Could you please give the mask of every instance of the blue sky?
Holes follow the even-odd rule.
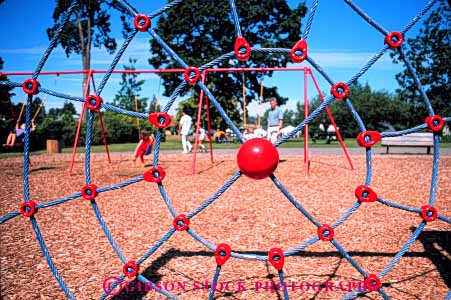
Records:
[[[360,69],[374,53],[378,52],[383,46],[383,36],[360,17],[342,0],[322,0],[319,5],[309,37],[309,55],[336,81],[346,81]],[[3,71],[33,71],[42,54],[49,44],[45,30],[53,24],[52,14],[55,6],[55,0],[23,1],[8,0],[0,6],[0,35],[2,39],[0,46],[0,55],[5,62]],[[426,0],[403,1],[399,0],[382,0],[378,1],[368,0],[353,0],[357,5],[389,31],[399,31],[427,4]],[[398,87],[394,75],[401,70],[401,66],[392,63],[387,52],[360,81],[364,83],[368,82],[374,89],[392,91]],[[303,73],[289,72],[275,72],[273,78],[265,78],[265,85],[278,86],[280,94],[290,98],[286,108],[294,108],[296,101],[303,101]],[[66,75],[64,76],[40,76],[41,86],[65,93],[81,96],[81,75]],[[147,62],[150,36],[146,33],[139,33],[133,41],[118,65],[120,70],[130,57],[138,59],[136,69],[151,69]],[[81,70],[81,58],[75,54],[68,59],[59,46],[52,54],[44,67],[43,71],[70,70]],[[159,88],[160,82],[155,75],[141,75],[146,81],[142,92],[150,98],[155,93],[164,104],[166,99],[161,96],[163,89]],[[107,69],[113,58],[102,49],[92,49],[92,69]],[[166,1],[157,1],[129,0],[141,13],[149,13],[162,6]],[[102,94],[107,101],[113,98],[118,89],[120,75],[113,75]],[[117,39],[119,46],[123,42],[120,32],[121,24],[117,16],[113,14],[112,23],[113,34]],[[46,108],[62,106],[63,100],[55,98],[43,96],[46,100]],[[327,91],[330,87],[315,70],[315,76],[320,84],[321,90]],[[423,19],[408,32],[407,37],[415,37],[422,24]],[[23,93],[17,89],[13,102],[22,102],[24,98]],[[250,114],[256,114],[258,106],[255,102],[248,106]],[[313,83],[309,82],[309,99],[316,95]],[[21,82],[29,76],[13,76],[10,80]],[[94,80],[99,83],[102,75],[97,75]],[[293,6],[299,1],[289,0],[289,4]],[[312,1],[306,1],[308,8]]]

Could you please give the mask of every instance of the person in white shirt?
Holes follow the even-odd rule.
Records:
[[[203,142],[206,140],[206,131],[203,127],[199,128],[199,134],[198,143],[201,152],[207,152],[207,150]]]
[[[182,112],[182,116],[179,123],[179,133],[181,136],[183,151],[182,153],[185,154],[191,152],[192,148],[192,146],[188,139],[188,135],[189,135],[192,124],[192,118],[187,114],[187,110],[185,108]]]

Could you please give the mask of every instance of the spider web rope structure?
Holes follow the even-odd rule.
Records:
[[[76,299],[75,295],[70,291],[54,264],[38,225],[39,216],[38,211],[82,197],[89,201],[107,239],[123,264],[123,272],[99,299],[106,299],[111,292],[127,278],[136,278],[156,291],[172,299],[178,299],[173,294],[158,287],[139,272],[140,265],[146,260],[177,231],[184,231],[212,251],[215,255],[217,266],[212,282],[208,299],[212,300],[222,265],[231,257],[248,260],[269,261],[277,270],[282,287],[285,281],[283,269],[284,257],[293,255],[320,241],[330,242],[349,263],[361,274],[365,284],[365,290],[356,290],[345,295],[342,299],[351,299],[369,291],[376,291],[385,299],[391,299],[382,287],[382,280],[394,267],[421,233],[428,223],[436,219],[451,224],[451,219],[437,212],[434,206],[436,200],[440,147],[439,133],[445,123],[451,121],[451,117],[443,118],[435,113],[416,73],[402,47],[403,37],[434,5],[447,5],[442,1],[430,0],[422,10],[399,32],[390,32],[375,21],[354,3],[350,0],[344,1],[370,25],[382,34],[385,44],[360,70],[346,82],[335,82],[307,52],[307,41],[319,1],[314,0],[308,14],[306,26],[301,38],[291,49],[250,47],[241,31],[238,12],[234,0],[229,0],[230,10],[236,33],[235,51],[229,52],[199,67],[188,66],[184,61],[150,26],[151,19],[180,4],[183,0],[176,0],[147,15],[138,13],[126,0],[119,1],[135,25],[114,58],[97,89],[97,93],[86,98],[69,95],[41,87],[37,80],[63,29],[73,11],[77,9],[78,0],[73,0],[66,12],[60,27],[57,31],[34,71],[32,77],[22,83],[9,81],[0,81],[0,85],[14,88],[21,87],[28,96],[26,110],[26,132],[24,140],[23,173],[23,186],[24,198],[19,210],[2,217],[0,225],[20,215],[29,218],[37,239],[51,271],[68,299]],[[165,190],[163,182],[165,171],[159,165],[159,156],[162,130],[169,125],[169,117],[167,113],[183,89],[189,84],[198,86],[209,98],[221,116],[243,144],[243,136],[237,127],[228,116],[209,89],[199,79],[199,73],[208,68],[216,67],[232,59],[248,60],[252,52],[269,54],[285,54],[295,62],[306,61],[317,70],[332,87],[330,95],[305,119],[301,122],[288,134],[281,137],[274,146],[277,147],[286,142],[321,113],[333,100],[342,99],[352,114],[360,130],[357,138],[359,145],[366,149],[366,177],[363,185],[357,187],[355,193],[357,200],[336,222],[330,225],[321,223],[297,200],[293,197],[280,180],[273,175],[269,176],[274,184],[300,213],[318,228],[318,234],[308,239],[288,251],[277,248],[271,249],[267,255],[235,253],[227,244],[214,245],[190,228],[189,223],[193,218],[216,200],[244,174],[239,170],[212,196],[187,215],[179,214],[174,208]],[[84,165],[85,183],[80,192],[45,203],[37,203],[29,197],[29,141],[31,122],[31,102],[34,94],[42,93],[73,101],[84,102],[89,109]],[[168,55],[178,63],[185,70],[184,79],[175,90],[162,111],[151,115],[125,110],[102,102],[101,94],[113,71],[132,40],[140,32],[146,32],[161,45]],[[367,130],[363,121],[348,96],[349,88],[390,49],[397,51],[413,79],[427,108],[428,115],[424,123],[409,129],[395,132],[379,132]],[[136,118],[147,119],[159,129],[156,137],[153,161],[153,167],[142,175],[111,186],[98,186],[92,183],[90,154],[94,115],[100,108]],[[433,131],[434,139],[433,166],[429,202],[420,208],[402,205],[383,198],[371,189],[372,171],[372,146],[383,137],[394,137],[420,131],[425,129]],[[163,200],[174,219],[170,228],[155,245],[136,261],[126,258],[112,236],[94,198],[100,193],[116,190],[144,180],[157,184]],[[359,265],[334,236],[334,231],[350,217],[362,205],[373,205],[366,202],[378,202],[383,205],[420,215],[418,226],[398,252],[379,274],[372,274]],[[284,300],[289,299],[288,289],[283,289]],[[451,290],[444,298],[451,299]]]

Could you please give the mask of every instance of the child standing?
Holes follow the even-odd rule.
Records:
[[[146,130],[142,130],[139,135],[140,140],[136,148],[134,153],[134,157],[133,161],[136,162],[136,159],[139,157],[144,168],[145,165],[144,158],[144,157],[149,147],[152,147],[154,140],[154,136],[149,134]]]

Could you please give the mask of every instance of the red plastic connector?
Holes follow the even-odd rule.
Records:
[[[251,47],[250,45],[244,37],[240,36],[236,39],[235,43],[234,48],[235,55],[239,60],[244,61],[248,60],[250,58],[251,54]]]
[[[284,254],[282,249],[280,248],[271,248],[268,255],[268,259],[273,266],[279,271],[283,269],[284,261]]]
[[[359,185],[355,190],[355,195],[359,201],[364,202],[374,202],[376,201],[378,197],[376,193],[369,187],[364,185]]]
[[[305,40],[301,39],[295,44],[291,50],[290,54],[291,58],[294,63],[300,63],[306,59],[307,55],[307,43]]]
[[[440,132],[443,128],[445,124],[443,117],[439,115],[435,115],[431,116],[428,116],[425,120],[425,122],[428,126],[430,130],[436,132]]]
[[[231,255],[231,250],[230,246],[224,243],[218,245],[214,253],[217,265],[220,266],[224,265]]]
[[[100,96],[91,94],[93,95],[91,95],[87,96],[85,100],[85,106],[92,111],[99,111],[101,108],[101,104],[103,101],[103,100]]]
[[[330,241],[333,239],[334,235],[334,230],[331,226],[327,224],[323,224],[322,226],[317,229],[318,237],[323,241]]]
[[[376,131],[363,131],[365,132],[360,132],[357,137],[357,142],[359,145],[359,146],[368,148],[373,146],[375,144],[381,140],[381,136],[380,132]]]
[[[167,128],[170,124],[171,120],[169,114],[168,114],[164,112],[156,112],[149,114],[148,119],[150,123],[160,129],[162,129]]]
[[[342,82],[337,82],[339,83],[335,83],[331,88],[331,92],[333,96],[337,99],[342,100],[348,97],[349,93],[349,88],[347,84]]]
[[[369,274],[364,280],[364,284],[365,290],[376,291],[380,289],[381,287],[381,282],[377,275],[373,274]]]
[[[89,184],[84,186],[83,186],[81,191],[82,195],[83,198],[87,200],[94,200],[98,194],[97,191],[97,186],[94,184]]]
[[[399,32],[391,32],[385,37],[384,42],[386,44],[391,48],[389,49],[395,49],[401,46],[403,42],[403,35]]]
[[[134,25],[137,30],[141,32],[144,32],[148,30],[151,24],[150,18],[146,15],[142,14],[139,14],[135,16],[134,21]]]
[[[438,212],[437,212],[436,208],[433,207],[428,205],[425,205],[421,207],[421,217],[422,217],[424,221],[429,222],[436,220],[438,216]]]
[[[35,201],[31,200],[27,202],[23,202],[20,206],[19,210],[22,215],[26,217],[31,217],[37,212],[37,208],[36,207],[37,203]]]
[[[178,231],[185,231],[189,226],[189,220],[185,215],[181,214],[174,218],[173,223],[174,228]]]
[[[196,67],[191,66],[184,70],[184,77],[187,82],[192,85],[196,84],[200,77],[200,72],[198,68]]]
[[[36,80],[32,79],[26,79],[22,84],[22,88],[25,93],[29,95],[35,95],[39,93],[38,88],[40,87],[40,83]]]
[[[144,173],[143,176],[145,181],[157,183],[161,182],[164,179],[165,175],[165,171],[162,167],[158,166],[154,167],[153,167]]]
[[[131,278],[133,278],[137,276],[139,271],[139,267],[137,266],[135,261],[132,260],[123,265],[123,273],[126,277]]]
[[[253,138],[242,144],[237,154],[237,162],[240,169],[243,174],[253,179],[262,179],[267,177],[274,173],[278,165],[279,159],[279,154],[276,147],[268,140],[260,138]]]

